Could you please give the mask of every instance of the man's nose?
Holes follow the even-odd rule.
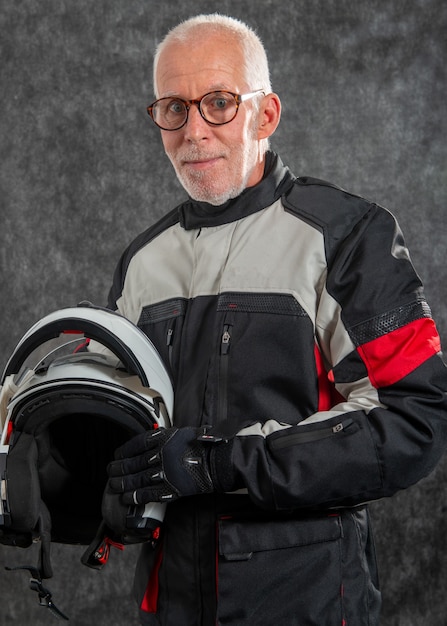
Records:
[[[184,127],[185,138],[192,141],[198,141],[207,137],[209,134],[211,128],[210,126],[201,115],[198,104],[194,103],[189,108],[187,121]]]

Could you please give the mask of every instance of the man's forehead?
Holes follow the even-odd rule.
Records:
[[[209,38],[204,41],[200,41],[195,45],[191,45],[191,41],[179,42],[173,42],[167,45],[159,57],[156,74],[157,88],[162,95],[178,95],[188,85],[195,86],[203,92],[222,89],[227,90],[237,90],[243,87],[243,62],[241,50],[232,41],[220,38],[216,39]],[[196,97],[202,95],[197,93],[188,97]]]
[[[205,90],[203,93],[197,94],[193,97],[200,97],[204,95],[209,92],[222,91],[234,91],[235,89],[234,84],[229,82],[228,83],[220,82],[218,83],[209,83],[209,85],[204,88]],[[179,89],[174,89],[170,90],[164,90],[162,95],[165,97],[170,97],[170,96],[182,98],[183,93],[180,93]],[[188,100],[189,98],[184,97]]]
[[[166,43],[160,55],[158,63],[159,65],[166,62],[184,61],[191,58],[196,58],[205,62],[210,58],[214,62],[219,59],[224,65],[227,59],[234,61],[235,58],[240,59],[243,55],[242,47],[236,38],[230,33],[219,33],[202,37],[191,36],[183,40],[175,40]]]

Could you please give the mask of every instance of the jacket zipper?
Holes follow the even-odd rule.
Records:
[[[229,354],[231,343],[231,334],[232,324],[224,324],[223,331],[221,338],[220,351],[219,383],[218,410],[218,421],[227,419],[228,407],[228,378],[229,358]]]
[[[174,319],[171,324],[167,331],[166,342],[166,343],[168,350],[168,357],[169,363],[172,369],[172,360],[173,344],[175,328],[176,323],[176,319]]]
[[[295,433],[291,435],[287,435],[271,441],[270,444],[271,448],[276,449],[280,449],[299,444],[312,442],[338,435],[343,432],[353,424],[353,419],[349,419],[342,422],[340,422],[333,426],[305,432],[301,433]]]

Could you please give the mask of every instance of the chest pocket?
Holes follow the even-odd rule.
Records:
[[[165,301],[144,307],[141,313],[138,325],[145,334],[151,339],[161,356],[165,364],[169,369],[172,377],[174,376],[178,354],[174,347],[177,345],[176,338],[181,336],[187,305],[187,299],[183,298],[174,298]]]
[[[291,294],[226,292],[220,295],[217,304],[217,317],[219,324],[215,363],[210,369],[207,390],[211,407],[207,410],[221,421],[234,420],[239,423],[251,419],[262,421],[274,417],[280,417],[281,421],[297,422],[315,409],[318,393],[316,385],[313,324],[304,310]]]

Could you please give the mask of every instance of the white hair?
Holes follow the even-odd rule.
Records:
[[[162,52],[168,45],[175,42],[183,43],[200,36],[200,33],[229,33],[241,46],[243,53],[244,73],[248,88],[253,90],[261,89],[267,94],[271,92],[271,86],[268,62],[266,52],[261,40],[254,30],[238,19],[215,13],[208,15],[204,14],[193,17],[179,24],[170,31],[158,45],[155,52],[153,68],[153,78],[154,94],[158,97],[156,78],[158,63]]]

